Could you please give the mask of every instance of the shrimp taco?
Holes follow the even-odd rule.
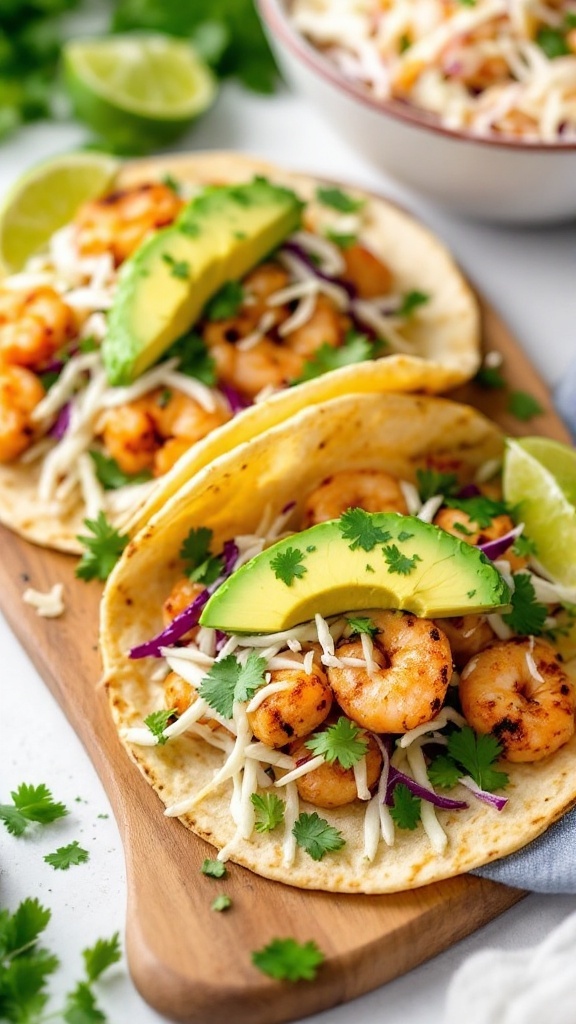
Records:
[[[343,892],[385,893],[416,887],[476,868],[526,845],[576,803],[575,663],[561,657],[572,595],[537,570],[533,545],[516,514],[503,501],[498,477],[506,442],[499,429],[473,408],[428,395],[350,395],[322,402],[221,457],[182,487],[130,544],[107,583],[102,607],[101,640],[111,712],[126,749],[166,806],[165,812],[218,848],[218,858],[233,860],[264,876],[297,886]]]
[[[214,458],[309,405],[347,391],[443,391],[473,376],[479,362],[479,318],[475,298],[447,251],[429,231],[395,206],[355,189],[343,189],[236,154],[206,153],[130,164],[120,170],[112,191],[79,209],[73,222],[57,232],[39,254],[0,284],[0,520],[35,542],[70,551],[81,550],[77,537],[84,519],[94,520],[100,513],[121,529],[143,505],[145,519],[187,478]]]

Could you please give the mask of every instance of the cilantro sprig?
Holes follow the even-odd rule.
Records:
[[[266,793],[262,795],[257,793],[251,793],[251,800],[256,812],[259,817],[255,824],[255,830],[260,833],[272,831],[284,822],[285,804],[275,793]]]
[[[361,198],[356,198],[336,187],[322,186],[318,186],[316,190],[316,199],[323,205],[343,213],[352,213],[357,212],[365,206],[365,200]]]
[[[378,632],[378,628],[370,618],[364,617],[358,617],[348,616],[347,621],[352,635],[357,634],[366,634],[370,636],[374,636]]]
[[[511,598],[512,611],[502,615],[504,621],[508,624],[515,634],[524,636],[539,635],[543,633],[548,613],[546,605],[538,601],[535,594],[535,590],[529,575],[525,573],[520,572],[513,574],[514,588]]]
[[[235,316],[245,297],[245,290],[241,283],[237,281],[229,281],[214,295],[205,308],[204,313],[205,318],[210,321],[219,320],[223,320]]]
[[[258,656],[255,651],[251,651],[244,665],[232,653],[220,661],[216,661],[202,681],[198,691],[211,707],[224,717],[228,719],[232,718],[234,703],[250,700],[256,691],[264,682],[264,674],[267,664],[266,659]]]
[[[452,473],[443,473],[431,468],[425,469],[417,469],[416,474],[418,491],[422,502],[426,502],[429,498],[441,494],[445,496],[449,496],[453,495],[458,486],[458,482],[456,474]]]
[[[66,846],[60,847],[53,853],[48,854],[44,857],[44,861],[56,869],[63,870],[67,870],[70,866],[84,863],[89,860],[89,852],[81,847],[76,839]]]
[[[10,794],[12,798],[12,804],[0,804],[0,818],[4,823],[8,831],[15,836],[22,836],[33,822],[44,825],[52,822],[68,814],[68,810],[63,803],[55,802],[49,789],[43,784],[35,786],[22,783],[18,788]]]
[[[292,938],[276,938],[259,950],[253,951],[252,956],[252,962],[260,971],[277,980],[285,980],[293,982],[304,980],[312,981],[316,976],[318,968],[325,959],[324,955],[313,940],[301,944]]]
[[[508,784],[508,775],[493,766],[502,753],[502,747],[494,736],[487,734],[477,734],[470,726],[466,725],[451,732],[447,739],[447,753],[440,755],[434,759],[429,767],[428,774],[432,784],[441,788],[452,788],[463,774],[469,775],[480,788],[488,792],[503,788]]]
[[[299,579],[303,577],[307,571],[303,561],[305,557],[304,552],[297,548],[288,547],[283,551],[278,552],[271,560],[270,564],[275,576],[288,586],[291,586],[295,579]]]
[[[476,524],[480,530],[489,527],[496,516],[508,513],[508,507],[505,502],[492,499],[484,495],[477,495],[472,497],[462,498],[451,496],[445,496],[445,506],[459,510],[467,514],[472,522]]]
[[[210,354],[202,336],[192,331],[175,341],[162,356],[162,361],[174,358],[178,359],[178,372],[199,380],[208,386],[214,386],[217,378],[215,361]]]
[[[408,830],[414,830],[417,826],[420,820],[421,814],[421,799],[417,797],[413,794],[405,783],[399,782],[394,787],[392,798],[392,803],[389,809],[392,818],[397,827]]]
[[[362,729],[345,716],[341,716],[337,722],[327,728],[312,735],[304,744],[316,755],[322,755],[327,763],[332,764],[337,761],[345,769],[350,769],[364,757],[368,749],[368,742],[364,735]]]
[[[155,737],[159,745],[163,745],[167,742],[168,737],[164,735],[164,731],[169,723],[170,719],[175,714],[176,708],[170,709],[160,709],[150,713],[144,720],[144,724],[150,731],[153,737]]]
[[[298,846],[302,847],[315,861],[320,861],[327,852],[333,852],[342,848],[345,844],[345,840],[341,833],[325,819],[320,817],[316,812],[310,813],[302,812],[294,824],[292,831]]]
[[[422,560],[420,556],[416,553],[412,556],[408,556],[401,552],[397,546],[392,544],[383,548],[383,552],[385,560],[388,565],[388,572],[403,575],[409,575],[416,569],[416,563]]]
[[[313,356],[305,362],[300,375],[290,383],[299,384],[340,368],[377,358],[387,346],[384,339],[372,340],[365,335],[354,331],[348,331],[342,344],[336,347],[332,346],[327,342],[323,342],[316,350]]]
[[[202,583],[207,586],[215,582],[221,574],[223,567],[223,557],[213,555],[210,548],[213,534],[210,528],[201,527],[191,529],[181,545],[179,554],[184,563],[184,570],[189,577],[191,581]]]
[[[75,572],[76,577],[88,581],[93,579],[106,580],[129,541],[129,537],[122,534],[109,523],[104,513],[100,511],[96,520],[85,519],[84,523],[91,535],[78,535],[76,539],[86,548],[77,566]]]
[[[103,453],[96,450],[89,450],[89,454],[94,464],[96,476],[98,480],[105,490],[111,490],[119,488],[129,484],[137,484],[146,482],[152,479],[152,473],[148,471],[144,471],[134,474],[127,474],[120,467],[118,463],[114,458],[105,456]]]
[[[360,508],[352,508],[347,510],[340,516],[339,527],[343,537],[349,541],[350,550],[361,548],[365,551],[372,551],[380,543],[385,543],[392,538],[390,532],[374,524],[371,514]]]

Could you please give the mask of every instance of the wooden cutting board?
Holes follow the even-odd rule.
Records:
[[[406,893],[380,896],[344,895],[302,891],[254,876],[233,864],[225,881],[218,884],[200,874],[201,863],[215,851],[176,822],[163,816],[160,802],[122,749],[109,716],[104,691],[97,685],[101,671],[97,643],[100,585],[74,579],[74,559],[34,547],[1,528],[0,608],[87,748],[112,803],[124,842],[128,879],[126,953],[133,979],[143,998],[167,1018],[189,1024],[275,1024],[309,1015],[361,995],[432,957],[510,907],[522,897],[522,892],[471,876],[464,876]],[[507,433],[544,434],[569,442],[569,434],[552,410],[547,390],[495,312],[483,302],[485,351],[499,350],[504,358],[503,370],[510,387],[532,393],[546,411],[524,425],[505,411],[509,391],[485,391],[473,384],[458,390],[453,397],[476,405],[499,422]],[[270,980],[252,967],[250,953],[276,937],[287,936],[303,941],[314,939],[327,957],[314,982],[281,983]],[[27,584],[46,591],[58,580],[65,584],[66,612],[59,620],[41,619],[20,598]],[[220,915],[209,909],[213,897],[223,890],[232,897],[233,907]]]

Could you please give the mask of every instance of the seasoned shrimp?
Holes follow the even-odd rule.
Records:
[[[168,597],[163,604],[162,613],[164,626],[167,626],[197,598],[205,589],[204,585],[197,582],[192,581],[186,577],[181,577],[174,585]]]
[[[21,455],[29,446],[34,438],[34,429],[29,415],[44,396],[45,391],[38,377],[30,371],[20,366],[0,366],[0,462],[9,462]]]
[[[353,507],[359,507],[369,512],[391,511],[406,514],[408,509],[404,495],[399,482],[390,474],[384,471],[369,469],[340,471],[325,479],[308,497],[305,503],[303,513],[303,528],[322,522],[337,518],[346,510]]]
[[[248,714],[249,722],[255,737],[272,748],[281,747],[294,738],[309,735],[327,716],[332,706],[332,693],[324,672],[320,667],[315,666],[309,676],[301,668],[276,670],[271,672],[271,683],[286,683],[287,688],[267,696],[256,709]]]
[[[505,757],[512,762],[531,762],[540,760],[556,751],[573,736],[575,725],[576,695],[574,685],[564,670],[553,649],[546,641],[531,637],[517,637],[506,641],[496,641],[473,658],[462,671],[459,688],[462,711],[468,722],[477,732],[493,734],[503,746]]]
[[[495,635],[485,615],[468,614],[463,616],[444,618],[434,620],[436,624],[445,634],[449,642],[455,667],[459,670],[475,655],[495,639]]]
[[[342,255],[345,263],[344,280],[353,285],[359,298],[364,299],[372,299],[389,293],[393,285],[393,276],[391,270],[383,261],[364,246],[357,243],[342,249]]]
[[[78,325],[75,313],[52,287],[44,286],[26,291],[6,289],[0,291],[0,362],[33,368],[40,366],[76,334]]]
[[[503,537],[514,528],[514,524],[510,516],[506,514],[499,514],[493,517],[489,527],[480,527],[465,511],[455,508],[444,507],[440,509],[434,518],[434,524],[471,545],[480,545]],[[527,559],[523,556],[518,556],[511,550],[513,541],[510,548],[501,556],[508,561],[512,570],[516,571],[527,564]]]
[[[149,398],[145,396],[132,402],[105,411],[96,424],[96,434],[102,436],[103,443],[109,455],[114,458],[124,473],[132,475],[152,468],[155,454],[160,445],[149,407]]]
[[[157,432],[161,438],[186,438],[189,446],[202,438],[230,418],[230,414],[223,406],[209,411],[194,398],[181,392],[175,390],[169,392],[166,398],[165,392],[154,392],[149,397],[148,408]]]
[[[74,223],[77,248],[81,255],[97,255],[109,252],[113,255],[116,265],[124,261],[142,242],[149,233],[173,222],[183,206],[183,201],[171,188],[159,182],[152,182],[113,192],[103,197],[84,204],[77,214]]]
[[[348,319],[344,317],[329,298],[321,294],[316,297],[313,312],[304,324],[284,336],[283,341],[290,349],[303,357],[302,366],[305,360],[310,359],[322,345],[328,345],[333,348],[341,344],[349,325]]]
[[[198,698],[198,692],[190,683],[174,672],[170,672],[163,683],[165,707],[169,710],[173,710],[177,716],[181,716]],[[207,726],[214,731],[225,728],[216,719],[204,717],[198,719],[199,723]]]
[[[336,760],[331,764],[327,762],[297,779],[296,784],[300,798],[314,805],[325,808],[339,807],[352,802],[358,797],[357,786],[353,769],[346,769]],[[366,754],[366,782],[368,790],[376,785],[379,779],[382,767],[382,756],[375,740],[372,736],[367,736],[368,746]],[[312,756],[304,741],[296,741],[289,747],[289,753],[297,762]]]
[[[444,633],[430,620],[419,618],[410,613],[378,610],[366,613],[377,629],[373,639],[373,657],[377,667],[371,674],[367,667],[350,666],[328,667],[328,679],[338,703],[349,717],[365,728],[378,732],[404,733],[434,718],[442,707],[452,672],[452,658],[449,643]],[[352,658],[365,660],[360,638],[340,642],[335,653],[339,659]]]
[[[215,360],[216,370],[219,381],[236,389],[248,398],[253,399],[266,387],[281,388],[300,375],[304,361],[302,357],[280,342],[278,343],[263,337],[256,345],[244,351],[240,350],[230,341],[208,346],[210,353]]]
[[[279,264],[270,260],[259,265],[244,278],[242,283],[246,297],[245,301],[257,317],[266,311],[273,308],[266,301],[276,292],[288,286],[290,280],[288,272]]]

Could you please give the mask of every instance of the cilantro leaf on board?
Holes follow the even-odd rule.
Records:
[[[340,515],[339,527],[343,537],[350,542],[350,550],[361,548],[366,551],[372,551],[377,544],[386,542],[392,538],[390,532],[374,524],[372,514],[360,508],[350,508]]]
[[[290,382],[294,384],[302,383],[342,367],[355,364],[373,359],[381,351],[381,347],[376,346],[368,337],[360,333],[349,331],[341,345],[336,347],[332,346],[327,342],[323,342],[316,350],[311,358],[305,362],[300,375]]]
[[[213,555],[210,549],[213,534],[210,528],[201,527],[191,529],[182,544],[179,553],[180,557],[185,563],[184,570],[192,582],[200,582],[207,586],[216,581],[223,569],[223,557]]]
[[[378,632],[378,628],[369,617],[354,617],[348,616],[347,621],[351,631],[351,635],[360,634],[364,633],[373,636]]]
[[[327,728],[312,735],[304,744],[316,755],[322,755],[327,763],[332,764],[336,761],[345,769],[350,769],[364,757],[368,749],[368,742],[362,729],[345,716],[341,716],[337,722]]]
[[[204,316],[208,321],[223,320],[235,316],[245,297],[245,290],[241,283],[237,281],[228,281],[224,285],[208,303],[204,310]]]
[[[178,372],[199,380],[208,386],[213,386],[217,379],[215,362],[209,351],[203,338],[197,333],[192,331],[175,341],[162,356],[162,362],[172,358],[179,358],[177,369]]]
[[[176,708],[171,709],[160,709],[150,713],[144,720],[144,725],[149,729],[153,736],[157,739],[158,745],[164,745],[169,738],[163,734],[171,718],[176,712]]]
[[[255,824],[255,830],[260,833],[272,831],[284,821],[285,803],[275,793],[265,793],[265,794],[251,793],[251,801],[259,817]]]
[[[53,853],[45,856],[44,861],[56,869],[62,870],[66,870],[72,865],[76,865],[87,862],[89,858],[89,852],[81,847],[76,840],[66,846],[60,847]]]
[[[205,876],[213,878],[224,878],[227,874],[227,869],[225,865],[222,861],[214,860],[206,858],[202,864],[201,871]]]
[[[416,472],[417,485],[419,496],[423,503],[430,499],[430,498],[441,494],[445,496],[453,494],[458,487],[458,482],[456,474],[452,473],[443,473],[431,468],[419,469]]]
[[[17,836],[24,834],[30,823],[35,822],[42,824],[48,824],[64,816],[69,813],[64,804],[55,802],[49,789],[43,783],[36,787],[23,783],[11,795],[13,803],[0,805],[0,818],[4,823],[11,834]]]
[[[295,579],[299,579],[303,577],[307,571],[303,561],[305,555],[300,549],[288,547],[283,551],[279,552],[271,559],[270,564],[276,578],[280,580],[288,586],[291,586]]]
[[[502,753],[502,747],[498,742],[495,737],[489,734],[476,734],[470,726],[465,726],[448,735],[447,748],[448,753],[458,765],[462,766],[480,788],[490,792],[505,787],[508,781],[508,775],[492,767]]]
[[[542,414],[544,410],[542,406],[536,398],[529,394],[520,390],[516,390],[509,393],[507,405],[507,411],[511,413],[515,418],[523,422],[527,421],[538,415]]]
[[[513,574],[514,588],[512,592],[510,602],[512,606],[512,612],[501,615],[504,620],[516,634],[522,636],[539,635],[543,632],[548,613],[546,605],[538,602],[530,576],[526,573],[519,572]]]
[[[96,520],[85,519],[84,524],[93,535],[78,535],[76,539],[86,548],[75,570],[75,576],[87,581],[94,579],[106,580],[129,541],[129,537],[122,534],[111,525],[106,518],[104,512],[100,511]]]
[[[392,804],[389,808],[390,814],[395,824],[400,828],[408,830],[414,830],[417,826],[420,820],[421,812],[421,799],[417,797],[413,794],[405,783],[399,782],[394,786],[392,800]]]
[[[292,831],[298,846],[302,847],[315,861],[320,861],[327,852],[333,852],[342,848],[345,844],[345,840],[339,831],[315,812],[310,814],[302,812],[294,824]]]
[[[482,366],[477,372],[473,380],[481,387],[485,389],[503,389],[507,386],[506,381],[499,367],[486,366]]]
[[[418,554],[409,557],[402,553],[395,544],[383,548],[383,552],[385,560],[388,565],[388,572],[403,575],[409,575],[416,567],[416,563],[422,560]]]
[[[213,911],[220,912],[224,911],[230,908],[232,904],[232,900],[231,897],[225,894],[221,894],[213,900],[211,904],[211,908]]]
[[[235,702],[249,700],[264,682],[264,673],[266,669],[266,659],[258,656],[255,651],[251,651],[245,664],[241,664],[233,653],[219,661],[216,661],[203,679],[198,691],[211,707],[224,717],[230,719],[233,715],[233,706]]]
[[[90,449],[88,453],[94,464],[96,477],[105,490],[111,490],[119,488],[129,484],[138,484],[146,482],[152,479],[152,473],[148,471],[144,471],[134,474],[126,474],[120,467],[116,460],[112,457],[108,457],[101,452]]]
[[[483,495],[472,496],[474,497],[460,498],[446,495],[444,504],[449,507],[457,509],[467,514],[472,522],[477,525],[479,529],[484,529],[490,526],[495,516],[508,513],[508,508],[505,502],[492,499]]]
[[[462,771],[457,765],[453,759],[443,754],[439,754],[430,764],[427,770],[429,779],[433,788],[450,789],[454,788],[462,775]]]
[[[316,976],[318,968],[324,960],[324,955],[313,940],[302,944],[291,938],[276,938],[259,950],[253,951],[252,956],[252,963],[262,972],[277,980],[285,980],[293,982],[300,980],[312,981]]]
[[[430,296],[426,293],[416,290],[411,290],[403,295],[401,303],[397,310],[394,313],[395,316],[407,318],[413,314],[415,310],[430,301]]]

